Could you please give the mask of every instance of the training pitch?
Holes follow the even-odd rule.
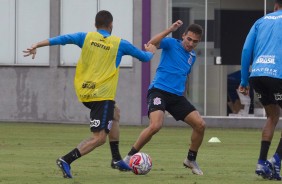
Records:
[[[187,127],[164,127],[141,151],[148,153],[152,158],[153,166],[151,171],[146,175],[135,175],[130,172],[121,172],[110,167],[111,156],[108,142],[89,154],[77,160],[71,165],[72,169],[73,179],[64,179],[60,171],[55,164],[55,160],[60,156],[64,155],[77,146],[80,141],[90,136],[88,125],[49,124],[37,123],[0,123],[0,184],[99,184],[125,184],[129,183],[138,184],[228,184],[272,183],[276,181],[265,180],[260,177],[256,176],[254,172],[259,153],[260,145],[261,130],[255,129],[215,129],[207,128],[203,143],[199,151],[197,160],[199,165],[204,172],[204,176],[199,176],[193,175],[189,169],[184,168],[182,163],[187,154],[191,133],[191,128]],[[141,131],[145,127],[133,126],[121,126],[120,145],[120,150],[123,157],[129,150]],[[280,131],[276,130],[269,153],[269,158],[274,153],[280,136]],[[207,142],[213,137],[216,137],[222,142],[218,143],[213,143]]]

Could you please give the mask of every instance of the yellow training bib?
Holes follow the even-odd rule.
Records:
[[[115,36],[111,36],[104,38],[100,33],[96,32],[89,32],[86,36],[79,60],[78,60],[74,82],[76,93],[79,101],[84,102],[96,101],[109,100],[114,100],[116,93],[119,72],[119,68],[116,67],[116,58],[119,45],[121,39]]]

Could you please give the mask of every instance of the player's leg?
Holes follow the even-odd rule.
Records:
[[[196,153],[197,151],[198,153],[199,148],[201,145],[204,137],[205,127],[205,123],[201,116],[200,116],[199,112],[195,110],[196,111],[194,111],[190,113],[185,117],[184,122],[188,124],[192,127],[191,144],[189,149]]]
[[[161,128],[163,123],[164,116],[164,112],[160,110],[156,110],[158,111],[151,112],[149,116],[150,116],[150,122],[149,126],[142,131],[126,157],[125,156],[124,161],[128,164],[129,164],[130,157],[141,150],[151,139]]]
[[[198,151],[202,143],[204,137],[205,127],[205,123],[201,116],[200,116],[199,112],[195,110],[190,113],[185,117],[184,122],[188,124],[192,127],[191,143],[189,149],[187,157],[184,162],[184,165],[187,167],[191,168],[193,173],[199,175],[203,175],[203,173],[199,167],[196,161]]]
[[[274,178],[278,180],[281,180],[280,172],[281,168],[282,149],[282,133],[281,131],[280,139],[278,144],[274,155],[269,160],[269,161],[272,165],[272,167],[274,171]],[[281,97],[278,101],[279,107],[282,108],[282,100]],[[282,87],[282,84],[281,85]]]
[[[83,156],[89,153],[95,149],[96,148],[102,145],[106,142],[107,133],[105,131],[101,130],[98,132],[93,132],[92,136],[87,139],[86,139],[79,143],[79,145],[77,147],[81,155],[82,156]]]
[[[270,104],[272,105],[268,105],[264,106],[266,112],[267,118],[266,124],[264,126],[262,132],[261,144],[260,153],[255,173],[266,179],[274,179],[281,180],[280,173],[280,169],[281,165],[280,158],[276,158],[279,156],[275,154],[274,155],[270,160],[267,160],[268,153],[274,133],[276,125],[277,125],[279,118],[279,114],[280,110],[278,105],[274,104]]]
[[[84,140],[74,149],[67,154],[60,158],[56,161],[57,164],[60,168],[63,174],[63,177],[68,178],[72,178],[71,169],[70,164],[71,166],[71,163],[82,156],[86,155],[87,154],[96,148],[102,145],[106,142],[107,133],[103,130],[98,131],[100,132],[93,132],[91,137],[88,138]]]
[[[270,85],[271,93],[274,98],[275,102],[277,102],[277,105],[272,104],[271,107],[267,106],[266,108],[265,106],[266,114],[271,113],[275,117],[271,118],[274,124],[271,126],[275,126],[273,129],[273,131],[270,141],[271,141],[273,136],[274,130],[277,124],[279,121],[280,113],[280,109],[282,106],[282,80],[280,79],[275,79],[271,78]],[[282,148],[282,134],[281,134],[279,143],[278,144],[275,152],[273,156],[268,160],[270,163],[272,167],[273,173],[273,179],[280,180],[281,180],[280,172],[281,168]],[[267,122],[268,120],[268,114],[267,116]],[[266,135],[267,137],[267,133],[266,131]]]
[[[279,155],[281,155],[282,144],[280,143],[277,148],[276,152],[273,156],[272,158],[267,161],[265,161],[267,158],[269,148],[274,134],[275,128],[279,120],[279,116],[280,110],[279,106],[276,104],[272,104],[270,105],[264,106],[266,112],[267,118],[266,124],[263,128],[262,133],[261,149],[258,163],[256,171],[257,175],[261,175],[266,178],[272,179],[281,180],[280,172],[281,164],[281,160]],[[271,164],[272,176],[265,177],[265,172],[260,172],[262,171],[261,167],[266,164],[269,168],[268,164]],[[267,173],[267,169],[263,169],[266,170]]]
[[[154,89],[153,90],[149,90],[148,94],[147,101],[149,108],[148,114],[149,114],[150,121],[149,126],[142,131],[126,157],[125,156],[124,161],[129,164],[130,157],[141,150],[151,139],[153,136],[155,134],[160,130],[163,124],[165,107],[165,99],[163,98],[163,94],[159,91]]]
[[[271,88],[272,85],[276,87],[277,87],[277,84],[272,84],[272,82],[271,78],[265,77],[251,77],[250,80],[250,85],[253,87],[257,94],[258,98],[264,107],[265,111],[266,111],[267,119],[266,123],[263,128],[262,132],[261,141],[260,152],[256,168],[255,173],[267,179],[273,179],[273,177],[278,179],[280,178],[280,174],[275,174],[275,170],[273,170],[273,165],[267,159],[268,154],[271,143],[273,137],[274,131],[279,119],[279,114],[280,110],[275,99],[273,94],[271,94]]]
[[[274,134],[275,128],[279,120],[280,109],[278,105],[276,104],[272,104],[264,106],[264,108],[266,112],[267,119],[266,123],[263,128],[262,133],[262,141],[266,141],[271,142]]]
[[[163,123],[164,117],[164,112],[160,110],[156,110],[158,111],[151,112],[149,116],[150,117],[150,121],[149,126],[142,131],[137,140],[133,146],[138,151],[142,149],[144,145],[150,141],[154,134],[156,134],[161,128]]]
[[[119,147],[119,133],[120,135],[119,127],[120,113],[120,109],[115,105],[114,113],[114,117],[111,130],[108,136],[109,136],[109,141],[112,157],[111,163],[111,167],[114,169],[118,169],[121,171],[130,171],[131,169],[122,159],[120,154]]]
[[[191,143],[188,151],[187,158],[183,161],[184,166],[189,168],[192,169],[192,173],[199,175],[203,175],[203,173],[199,167],[196,161],[197,155],[199,148],[201,145],[203,140],[205,128],[205,123],[199,113],[191,103],[183,96],[175,96],[177,95],[173,96],[169,99],[169,105],[167,105],[167,109],[170,114],[177,120],[181,120],[183,121],[192,127]]]
[[[67,154],[57,160],[56,162],[63,174],[63,177],[68,178],[72,178],[71,171],[71,166],[70,168],[71,163],[82,156],[86,155],[87,154],[96,148],[102,145],[106,142],[107,136],[111,128],[111,124],[113,119],[114,109],[114,101],[102,101],[98,102],[92,102],[84,103],[84,105],[91,109],[90,116],[90,129],[92,133],[92,135],[78,144],[78,146]]]
[[[274,175],[273,178],[277,180],[281,180],[280,172],[281,168],[281,164],[282,152],[282,134],[281,132],[280,140],[277,147],[274,155],[268,160],[272,166],[273,171]]]

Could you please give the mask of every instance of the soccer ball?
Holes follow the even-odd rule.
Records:
[[[145,153],[141,152],[134,154],[130,159],[129,165],[132,169],[132,172],[137,175],[144,175],[148,173],[151,170],[152,166],[152,161],[149,155]]]

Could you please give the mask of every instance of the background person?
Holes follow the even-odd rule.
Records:
[[[227,80],[227,94],[228,100],[227,98],[228,108],[228,116],[229,114],[229,113],[238,114],[240,110],[244,108],[244,104],[242,104],[237,92],[239,86],[241,81],[241,70],[239,70],[228,75]],[[254,114],[254,93],[252,88],[250,87],[249,93],[250,101],[250,106],[248,112],[248,114]]]

